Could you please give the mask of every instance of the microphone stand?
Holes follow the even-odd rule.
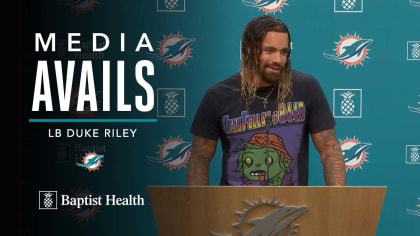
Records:
[[[266,115],[265,119],[266,123],[266,160],[265,158],[267,166],[266,177],[266,181],[265,179],[266,186],[269,186],[270,181],[269,180],[269,164],[268,160],[269,156],[269,131],[271,124],[271,115]]]

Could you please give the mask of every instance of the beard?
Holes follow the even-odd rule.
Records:
[[[274,84],[281,80],[283,76],[285,70],[285,66],[281,65],[277,63],[264,63],[260,69],[260,71],[261,79],[265,82],[270,84]]]

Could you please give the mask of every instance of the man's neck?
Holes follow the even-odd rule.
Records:
[[[267,87],[275,85],[275,83],[269,83],[264,81],[260,81],[258,85],[257,84],[257,88],[260,88]]]

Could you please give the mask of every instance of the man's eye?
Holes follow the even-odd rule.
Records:
[[[287,55],[289,53],[289,49],[285,49],[281,51],[282,56],[283,55]]]

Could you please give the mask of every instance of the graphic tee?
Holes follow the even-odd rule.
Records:
[[[205,94],[197,111],[190,130],[193,135],[217,141],[220,137],[223,151],[221,185],[308,185],[308,165],[309,133],[314,133],[335,127],[335,122],[324,94],[317,80],[311,75],[293,70],[292,75],[292,93],[281,103],[276,102],[277,94],[276,87],[268,98],[268,103],[265,109],[262,99],[256,98],[246,107],[245,103],[240,94],[240,74],[237,73],[209,88]],[[264,99],[274,87],[272,86],[257,88],[256,95]],[[267,129],[266,117],[271,117],[271,123]]]

